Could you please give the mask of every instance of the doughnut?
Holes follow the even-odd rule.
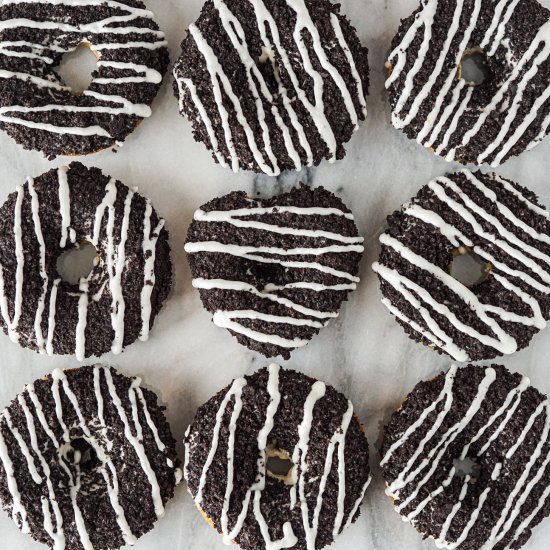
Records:
[[[88,366],[63,372],[59,369],[27,386],[0,415],[0,502],[20,530],[52,548],[70,550],[117,549],[126,544],[135,544],[138,538],[152,529],[157,519],[163,516],[166,503],[173,497],[175,488],[182,477],[172,435],[162,407],[152,391],[140,387],[141,379],[123,376],[110,367]]]
[[[491,173],[463,171],[432,180],[412,200],[388,217],[389,228],[380,236],[382,248],[378,261],[372,266],[379,278],[384,304],[412,339],[425,344],[461,362],[482,360],[510,354],[527,347],[534,335],[544,328],[550,318],[550,227],[549,214],[538,202],[536,195],[524,187]],[[485,265],[485,277],[470,287],[452,276],[451,268],[454,257],[468,252]]]
[[[418,383],[385,427],[381,455],[382,475],[386,482],[386,493],[392,498],[396,511],[422,535],[434,539],[438,547],[449,549],[517,550],[526,543],[536,525],[550,514],[550,404],[547,397],[531,386],[527,377],[512,373],[499,364],[487,367],[470,365],[460,368],[455,365],[434,379]]]
[[[409,17],[403,20],[392,42],[387,64],[390,74],[386,82],[391,106],[393,126],[446,160],[480,165],[484,163],[496,167],[510,158],[534,147],[545,137],[550,127],[550,11],[534,0],[422,0],[418,9]],[[480,56],[486,68],[485,80],[476,85],[462,77],[463,61],[473,55]]]
[[[75,354],[78,360],[112,351],[115,355],[137,339],[147,340],[150,328],[171,287],[172,275],[168,234],[161,219],[146,198],[95,168],[88,168],[76,161],[67,166],[51,170],[34,179],[30,178],[10,195],[0,209],[0,325],[11,340],[26,348],[49,355]],[[56,269],[57,260],[64,251],[79,247],[80,243],[91,243],[98,251],[91,273],[75,285],[63,280]]]
[[[243,169],[275,176],[286,170],[318,165],[324,158],[332,162],[345,156],[344,146],[366,116],[365,96],[369,82],[367,49],[361,45],[355,30],[336,5],[327,0],[206,0],[197,21],[189,27],[188,34],[182,44],[182,52],[174,67],[174,91],[179,100],[180,111],[191,123],[195,140],[206,145],[216,162],[235,171]]]
[[[159,89],[169,61],[167,44],[150,11],[138,0],[2,0],[0,7],[0,128],[26,149],[40,151],[50,159],[63,155],[84,155],[121,144],[143,119],[151,115],[151,104]],[[81,44],[87,45],[98,59],[91,84],[82,94],[75,94],[56,71],[65,53],[73,51]]]
[[[249,199],[244,192],[236,192],[211,200],[196,211],[188,232],[185,246],[193,278],[193,286],[198,289],[203,305],[213,316],[213,323],[227,329],[243,345],[268,357],[280,355],[288,359],[292,350],[303,346],[333,318],[337,317],[340,306],[358,283],[358,265],[364,249],[352,214],[338,197],[321,187],[313,189],[303,186],[267,200]]]
[[[184,473],[190,493],[205,519],[222,535],[225,543],[235,542],[244,550],[278,548],[320,549],[330,544],[344,529],[359,517],[359,508],[370,480],[368,443],[350,402],[332,387],[298,372],[283,369],[273,364],[243,378],[239,378],[200,407],[185,436],[186,462]],[[272,456],[286,460],[291,467],[286,474],[269,469]]]

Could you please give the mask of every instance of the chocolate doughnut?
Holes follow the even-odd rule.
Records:
[[[367,49],[361,46],[355,30],[339,11],[340,6],[327,0],[235,0],[229,3],[222,0],[207,0],[196,23],[192,24],[182,44],[182,53],[174,67],[174,91],[179,98],[181,114],[187,116],[192,125],[195,139],[205,144],[218,164],[236,171],[242,168],[275,176],[285,170],[317,165],[325,158],[332,162],[345,156],[344,146],[366,115],[365,95],[368,87],[368,72]]]
[[[204,307],[213,314],[213,323],[229,330],[241,344],[268,357],[279,355],[288,358],[292,350],[306,345],[313,336],[333,318],[337,317],[340,306],[358,283],[358,265],[363,249],[363,238],[359,236],[352,214],[338,197],[321,187],[313,189],[303,186],[268,200],[249,199],[244,192],[234,192],[208,202],[195,212],[194,219],[189,228],[185,246],[193,278],[193,286],[198,288]]]
[[[3,507],[22,531],[50,548],[72,550],[103,548],[117,549],[126,544],[134,544],[138,538],[152,529],[182,477],[170,428],[153,392],[140,387],[141,379],[123,376],[110,367],[89,366],[64,372],[59,369],[27,386],[0,415],[0,500]]]
[[[119,353],[138,338],[147,340],[150,328],[171,287],[172,273],[168,235],[162,220],[152,207],[150,201],[97,169],[74,162],[69,166],[51,170],[34,179],[30,178],[10,195],[0,209],[0,325],[11,340],[40,353],[52,354],[75,354],[78,360],[108,352]],[[97,250],[97,258],[89,275],[74,285],[61,279],[55,263],[64,251],[78,246],[83,242],[91,243]]]
[[[187,457],[184,473],[190,492],[203,516],[222,535],[226,543],[234,542],[244,549],[293,548],[299,550],[316,550],[330,544],[342,530],[358,518],[360,505],[370,480],[368,443],[350,402],[333,388],[297,372],[272,365],[249,376],[237,379],[199,408],[185,438]],[[291,466],[286,473],[272,471],[268,461],[271,456],[285,459]]]
[[[423,343],[460,361],[490,359],[515,352],[528,346],[533,336],[545,327],[550,316],[550,216],[531,191],[494,174],[464,171],[434,180],[422,188],[413,200],[387,218],[389,227],[381,236],[382,249],[379,261],[372,266],[380,279],[383,302],[413,340]],[[454,256],[467,252],[475,254],[479,261],[485,263],[486,278],[468,287],[453,277],[450,271]]]
[[[51,159],[59,155],[83,155],[121,144],[143,119],[151,115],[150,106],[159,89],[169,61],[164,35],[153,20],[153,14],[138,0],[55,0],[47,1],[3,0],[0,6],[0,128],[26,149],[38,150]],[[63,55],[76,49],[81,44],[87,44],[98,59],[91,84],[82,94],[74,94],[56,72]]]
[[[385,85],[389,91],[393,125],[412,139],[450,161],[498,166],[508,159],[534,147],[543,139],[550,129],[550,11],[534,0],[423,0],[417,10],[402,22],[392,43],[387,65],[391,73]],[[462,78],[462,61],[473,54],[482,55],[487,71],[486,79],[477,85]]]
[[[531,386],[528,377],[510,373],[504,366],[483,367],[470,365],[459,369],[455,364],[446,374],[442,373],[433,380],[417,384],[385,428],[382,449],[382,473],[387,485],[387,494],[393,499],[396,510],[425,537],[434,538],[439,548],[467,550],[500,550],[521,548],[531,536],[532,529],[550,513],[550,404],[547,397]]]

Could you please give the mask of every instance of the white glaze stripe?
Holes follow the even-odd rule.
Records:
[[[271,223],[266,223],[254,220],[242,220],[237,217],[252,216],[257,214],[254,212],[245,212],[249,209],[245,209],[222,211],[211,211],[205,212],[199,209],[195,212],[194,219],[198,221],[207,222],[223,222],[239,228],[261,230],[278,234],[296,236],[300,236],[314,238],[322,238],[350,244],[359,244],[363,242],[363,237],[350,237],[335,233],[317,229],[313,230],[301,229],[285,226],[276,225]],[[271,209],[262,209],[261,214],[279,214],[278,209],[275,207]],[[337,215],[343,216],[343,212]],[[310,211],[309,215],[314,215]]]

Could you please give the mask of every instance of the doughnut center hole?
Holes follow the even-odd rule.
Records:
[[[266,450],[266,476],[279,480],[286,485],[293,485],[296,483],[295,474],[295,465],[287,451],[279,449],[276,444],[270,444]]]
[[[90,85],[93,79],[92,74],[97,68],[97,58],[87,44],[81,43],[77,48],[63,55],[61,62],[56,71],[65,84],[71,88],[71,92],[75,95],[81,95]]]
[[[455,469],[456,475],[457,475],[463,478],[468,476],[474,481],[478,479],[480,472],[480,465],[473,459],[469,457],[459,458],[453,461],[453,465]]]
[[[450,272],[451,276],[466,286],[471,287],[481,283],[487,279],[490,273],[492,268],[491,264],[479,256],[468,247],[461,247],[453,252],[454,258],[450,267]]]
[[[460,63],[457,77],[465,80],[468,86],[478,86],[487,80],[488,80],[491,74],[487,61],[487,56],[481,48],[474,48],[465,52]]]
[[[248,270],[248,274],[255,278],[258,282],[259,285],[263,285],[267,288],[272,288],[275,286],[272,281],[280,281],[282,278],[286,269],[285,267],[278,264],[260,263],[259,262],[252,265]]]
[[[277,476],[281,476],[286,477],[292,468],[294,463],[289,459],[285,459],[278,457],[269,457],[267,461],[267,468],[270,473]]]
[[[57,261],[57,271],[62,280],[70,284],[75,285],[79,283],[82,278],[87,278],[96,264],[98,253],[96,248],[89,241],[85,241],[77,243],[71,248],[63,252],[59,257]]]
[[[279,94],[279,88],[280,74],[275,59],[273,51],[269,48],[262,46],[261,48],[261,52],[258,58],[258,67],[264,78],[271,92],[276,96]]]
[[[69,465],[74,467],[78,466],[80,470],[88,472],[91,471],[100,465],[100,461],[94,448],[91,443],[84,438],[76,438],[65,444],[60,447],[60,452],[63,458]]]

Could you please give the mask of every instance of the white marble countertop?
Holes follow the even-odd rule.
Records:
[[[300,181],[324,186],[340,195],[353,209],[367,249],[361,266],[362,283],[342,309],[341,315],[306,347],[294,352],[291,359],[280,363],[329,382],[351,398],[359,416],[366,424],[375,476],[364,501],[361,517],[331,548],[366,550],[415,550],[436,548],[396,515],[383,490],[376,453],[382,424],[415,383],[449,367],[450,360],[409,340],[380,302],[378,282],[370,267],[379,252],[378,236],[385,226],[385,217],[416,193],[429,179],[456,168],[422,148],[391,127],[384,84],[384,59],[400,18],[407,16],[417,6],[417,0],[343,0],[343,10],[351,19],[368,48],[371,71],[368,120],[353,137],[344,161],[274,178],[246,173],[235,174],[214,164],[205,148],[193,141],[189,123],[179,116],[169,77],[155,101],[153,115],[128,140],[116,155],[108,151],[82,159],[86,165],[95,165],[151,198],[170,230],[176,276],[175,288],[148,341],[135,343],[120,356],[102,356],[101,361],[143,378],[145,384],[157,390],[167,407],[173,433],[179,442],[197,407],[234,378],[268,364],[268,360],[240,346],[227,332],[214,326],[193,287],[183,248],[187,228],[195,208],[211,198],[238,189],[267,195],[277,193]],[[182,483],[156,528],[137,543],[139,550],[223,549],[221,538],[204,523]],[[0,333],[0,408],[8,404],[26,383],[58,367],[75,367],[77,362],[69,357],[44,357],[20,348]],[[46,161],[39,153],[26,152],[0,132],[0,201],[29,175],[34,176],[69,160]],[[535,190],[550,208],[550,137],[536,149],[506,163],[497,171]],[[500,361],[510,369],[527,374],[538,389],[550,394],[550,328],[536,336],[529,348]],[[197,17],[203,0],[147,0],[148,7],[155,11],[159,24],[168,37],[173,60],[186,28]],[[6,514],[0,513],[0,549],[36,550],[43,547],[20,533]],[[525,550],[547,550],[550,544],[550,519],[537,527]]]

